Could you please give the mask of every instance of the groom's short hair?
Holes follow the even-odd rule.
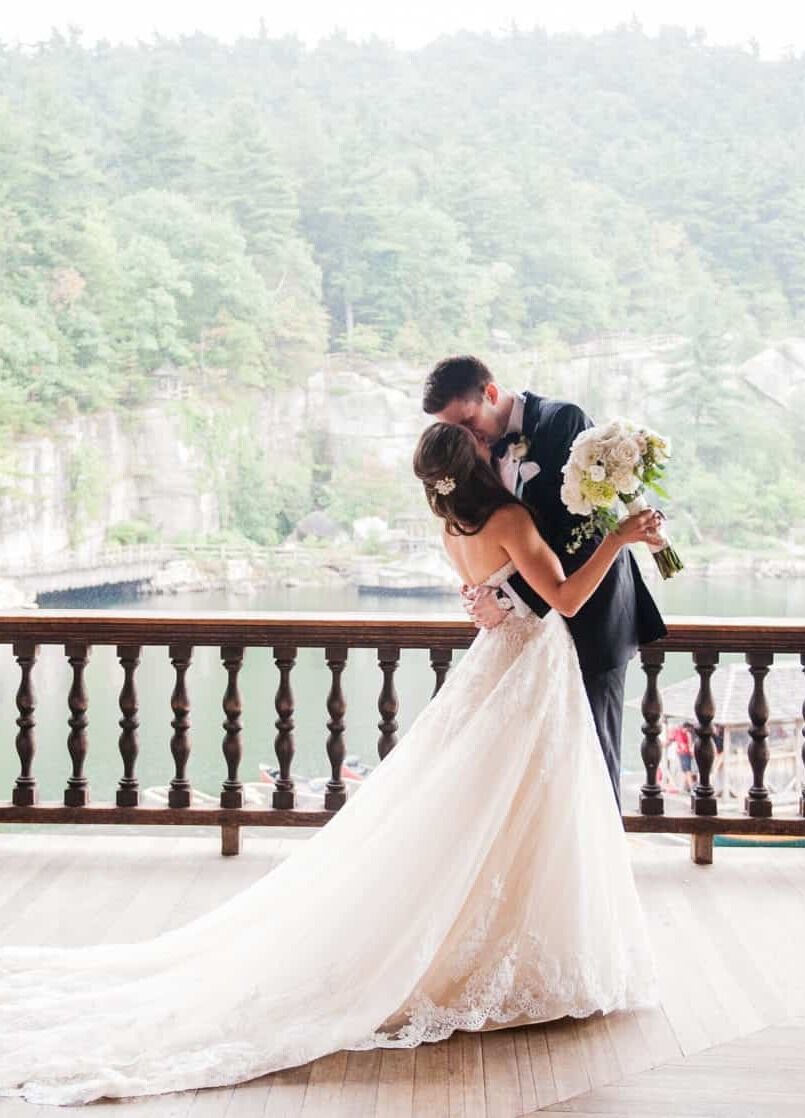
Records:
[[[488,367],[478,358],[467,355],[446,357],[436,365],[426,378],[423,393],[423,409],[426,414],[438,414],[454,400],[475,396],[480,398],[487,384],[495,380]]]

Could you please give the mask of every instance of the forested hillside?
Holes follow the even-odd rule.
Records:
[[[457,34],[414,53],[333,36],[311,51],[294,39],[257,35],[228,46],[202,36],[129,46],[83,46],[77,32],[25,50],[0,47],[0,428],[8,435],[81,410],[126,406],[148,398],[154,370],[173,365],[200,383],[269,387],[304,378],[328,350],[428,363],[447,350],[546,349],[611,331],[682,336],[667,387],[667,412],[691,491],[722,483],[731,520],[764,525],[771,511],[775,533],[805,515],[797,467],[802,435],[791,413],[761,415],[733,378],[736,364],[772,341],[805,331],[805,58],[772,62],[671,29],[652,39],[632,25],[594,37],[515,32],[503,37]]]

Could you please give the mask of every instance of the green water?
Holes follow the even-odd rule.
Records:
[[[215,593],[146,598],[122,598],[104,605],[111,609],[157,609],[188,614],[205,610],[388,611],[421,614],[451,610],[451,599],[422,599],[364,596],[349,588],[277,589],[247,597]],[[805,581],[727,579],[716,581],[687,576],[651,587],[666,615],[805,617]],[[34,677],[37,700],[37,755],[35,768],[42,800],[60,800],[69,770],[67,749],[67,697],[71,674],[60,647],[43,647]],[[192,710],[190,779],[197,788],[216,795],[225,774],[221,750],[225,675],[217,649],[197,649],[187,678]],[[89,700],[89,753],[86,767],[93,801],[111,801],[122,769],[117,746],[119,709],[117,703],[122,676],[113,648],[95,647],[87,673]],[[143,787],[168,784],[173,771],[169,748],[173,673],[165,648],[146,648],[137,675],[141,718],[138,776]],[[301,650],[292,680],[296,703],[296,755],[293,769],[298,776],[326,775],[326,697],[331,679],[321,650]],[[258,762],[274,763],[276,669],[269,649],[248,649],[240,679],[243,703],[244,751],[241,776],[244,781],[258,780]],[[373,764],[377,759],[377,701],[382,679],[373,650],[351,650],[345,675],[347,751]],[[19,765],[14,747],[16,710],[14,698],[20,674],[8,646],[0,648],[0,726],[4,727],[0,761],[1,796],[8,797]],[[430,696],[434,682],[426,651],[404,652],[396,680],[400,700],[399,725],[402,733]],[[624,770],[639,770],[640,712],[627,705],[624,733]],[[671,655],[661,679],[671,683],[692,673],[689,656]],[[643,674],[634,662],[628,676],[627,699],[640,699]],[[88,597],[76,606],[95,607],[99,604]]]

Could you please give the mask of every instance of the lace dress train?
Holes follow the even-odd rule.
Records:
[[[235,1083],[339,1050],[411,1046],[448,1037],[456,1029],[477,1030],[650,1004],[656,1000],[652,957],[623,834],[569,633],[561,617],[552,612],[543,620],[511,616],[497,629],[480,634],[444,686],[393,751],[331,822],[269,874],[211,913],[147,942],[67,949],[27,947],[0,949],[0,1095],[21,1096],[38,1103],[67,1104]],[[489,581],[499,585],[512,571],[507,566]]]

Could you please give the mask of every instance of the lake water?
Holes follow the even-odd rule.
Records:
[[[102,605],[111,609],[156,609],[186,613],[210,610],[356,611],[443,612],[451,610],[451,599],[421,599],[365,596],[350,588],[276,588],[248,596],[217,593],[119,599]],[[805,581],[753,580],[730,577],[719,581],[687,575],[651,587],[665,615],[805,617]],[[42,800],[60,800],[69,770],[67,750],[67,697],[71,675],[61,648],[43,647],[34,677],[37,696],[37,756],[35,768]],[[192,711],[192,751],[189,773],[195,787],[216,795],[225,774],[221,751],[225,676],[217,649],[197,649],[188,677]],[[94,648],[88,671],[90,749],[86,768],[94,801],[112,801],[121,766],[118,750],[118,697],[122,676],[113,648]],[[139,777],[142,787],[167,785],[173,771],[169,746],[173,673],[164,648],[145,649],[137,677],[141,711]],[[296,704],[296,755],[293,772],[301,777],[327,775],[325,703],[331,677],[320,650],[301,650],[292,678]],[[240,778],[256,782],[259,762],[274,763],[276,669],[269,649],[248,649],[241,675],[244,755]],[[351,650],[345,675],[347,751],[371,763],[377,762],[377,699],[382,681],[373,650]],[[19,765],[14,746],[16,709],[14,699],[20,674],[8,646],[0,649],[0,724],[4,729],[0,763],[1,797],[8,797]],[[399,724],[403,733],[432,692],[433,678],[426,651],[403,652],[396,683],[400,699]],[[623,744],[624,770],[640,770],[640,711],[627,705]],[[671,683],[693,673],[689,656],[671,655],[661,678]],[[644,679],[636,662],[630,665],[626,700],[640,700]],[[88,596],[75,607],[98,608],[99,602]]]

